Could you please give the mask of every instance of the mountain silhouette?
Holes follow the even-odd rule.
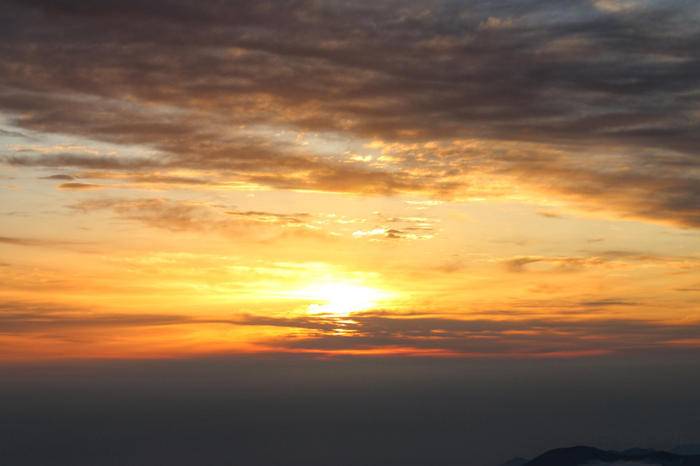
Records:
[[[680,455],[700,455],[700,444],[684,444],[676,447],[669,451],[672,453]]]
[[[502,466],[582,466],[586,465],[591,466],[614,464],[624,465],[675,466],[700,466],[700,455],[685,455],[650,449],[634,448],[620,452],[595,448],[586,446],[577,446],[566,448],[561,448],[550,450],[535,458],[528,461],[521,458],[515,458]]]

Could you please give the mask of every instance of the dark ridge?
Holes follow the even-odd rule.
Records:
[[[656,450],[635,448],[621,452],[613,451],[608,451],[586,446],[577,446],[566,448],[562,448],[551,450],[524,464],[524,466],[573,466],[594,465],[600,463],[625,463],[634,462],[662,466],[700,466],[700,455],[682,455]]]
[[[670,450],[671,453],[679,455],[688,455],[686,456],[695,455],[700,455],[700,444],[682,444]]]
[[[501,466],[522,466],[526,465],[529,460],[525,458],[520,457],[516,457],[502,464]]]

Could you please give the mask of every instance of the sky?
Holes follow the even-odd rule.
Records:
[[[509,401],[520,396],[514,386],[520,365],[534,369],[533,386],[586,380],[586,366],[606,381],[585,394],[599,404],[626,360],[639,374],[673,368],[674,378],[696,387],[691,363],[700,349],[700,4],[690,0],[333,0],[239,1],[151,0],[0,0],[0,370],[22,387],[42,370],[58,374],[43,386],[70,382],[74,363],[89,373],[104,364],[101,380],[127,369],[136,386],[145,382],[130,371],[163,363],[184,378],[198,360],[214,384],[224,359],[234,368],[269,360],[252,378],[276,385],[268,375],[289,363],[325,388],[338,383],[316,375],[331,370],[400,389],[404,372],[420,388],[437,374],[464,373],[448,390],[464,386],[485,366],[505,377],[488,383],[508,385]],[[700,434],[696,418],[670,436]],[[668,399],[659,384],[640,406]],[[547,409],[547,404],[528,391],[528,409]],[[373,404],[386,395],[372,392]]]

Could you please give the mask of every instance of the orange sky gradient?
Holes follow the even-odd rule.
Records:
[[[581,21],[581,28],[557,29],[545,13],[482,7],[453,12],[444,4],[325,6],[308,1],[291,12],[250,4],[235,10],[205,6],[195,16],[177,9],[163,22],[135,4],[105,15],[91,8],[9,3],[19,32],[0,46],[0,354],[1,362],[113,358],[165,358],[260,353],[373,356],[377,355],[488,358],[561,358],[696,351],[700,346],[700,176],[697,83],[684,78],[698,53],[679,44],[657,44],[640,8],[655,8],[657,2],[609,1],[582,2],[575,12],[550,11],[560,21]],[[614,36],[607,26],[632,37]],[[677,35],[694,33],[690,24]]]

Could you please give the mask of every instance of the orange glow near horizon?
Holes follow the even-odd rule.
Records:
[[[0,339],[3,360],[32,360],[66,358],[105,358],[181,357],[207,354],[294,353],[314,355],[417,355],[447,357],[568,357],[613,354],[625,346],[646,345],[652,348],[697,348],[692,331],[698,320],[694,298],[700,257],[662,249],[663,239],[672,233],[690,249],[696,239],[665,227],[575,217],[551,220],[538,214],[541,206],[432,203],[409,198],[342,198],[332,195],[267,191],[263,193],[239,193],[231,201],[245,206],[222,213],[203,201],[182,206],[153,201],[132,205],[123,200],[106,212],[71,213],[57,218],[51,231],[37,231],[25,240],[12,240],[31,224],[23,217],[10,217],[6,239],[0,243],[5,263],[0,291],[3,303]],[[352,235],[359,230],[373,232],[376,224],[405,222],[407,231],[432,231],[432,238]],[[625,252],[628,235],[645,228],[648,247],[657,247],[657,253]],[[287,198],[308,208],[303,214],[282,214],[269,206]],[[559,251],[552,253],[542,223],[552,223],[551,238],[559,238]],[[514,216],[522,219],[519,231],[505,231]],[[206,229],[191,223],[201,212]],[[600,231],[608,228],[609,235],[599,242]],[[634,323],[634,333],[626,329],[626,319]],[[590,251],[580,252],[580,244],[589,244]],[[302,220],[310,225],[306,230],[298,225]]]

